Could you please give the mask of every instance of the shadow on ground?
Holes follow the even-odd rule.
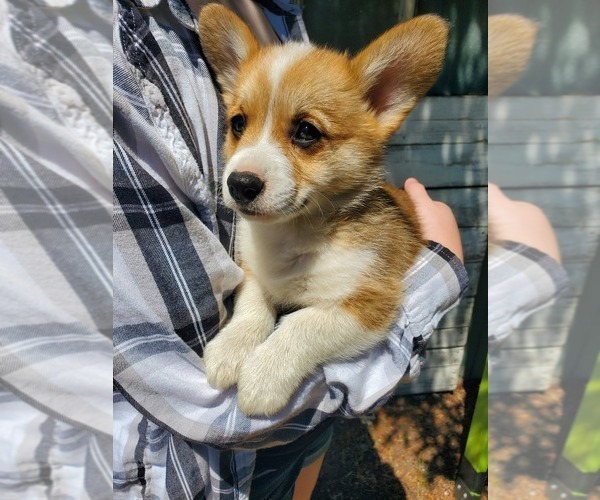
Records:
[[[334,436],[330,449],[327,454],[312,500],[372,500],[378,498],[405,499],[406,495],[403,487],[395,476],[392,469],[381,461],[375,448],[367,426],[357,419],[350,420],[340,419],[335,423]]]
[[[453,393],[437,393],[399,398],[379,412],[373,428],[378,450],[385,460],[392,465],[396,473],[404,477],[404,465],[412,464],[418,468],[420,475],[419,479],[424,487],[432,485],[436,480],[443,479],[454,481],[459,458],[464,412],[464,391],[458,389]],[[411,456],[411,461],[407,461],[407,455]]]
[[[328,453],[312,500],[322,500],[427,499],[454,498],[454,480],[459,459],[462,439],[463,420],[465,415],[465,400],[470,403],[463,388],[459,387],[453,392],[399,397],[391,401],[378,411],[368,423],[358,420],[339,420],[335,425],[334,438]]]

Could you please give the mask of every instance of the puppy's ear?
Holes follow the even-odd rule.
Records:
[[[527,67],[537,37],[538,25],[532,21],[519,15],[503,14],[488,17],[488,96],[494,97],[500,94],[512,86],[521,76]]]
[[[412,19],[389,30],[374,41],[352,59],[351,63],[358,75],[364,92],[385,134],[390,135],[397,129],[408,114],[436,81],[443,64],[449,26],[445,21],[434,15],[424,15]]]
[[[243,61],[259,50],[259,45],[247,25],[238,17],[223,6],[216,4],[209,4],[200,10],[199,17],[199,31],[202,50],[215,74],[218,82],[223,92],[232,92],[240,65]]]

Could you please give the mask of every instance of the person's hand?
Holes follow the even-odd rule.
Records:
[[[414,178],[408,178],[404,185],[404,189],[413,203],[419,220],[421,225],[422,234],[425,239],[434,241],[444,246],[454,253],[463,263],[464,261],[461,239],[456,220],[450,208],[444,203],[432,200],[427,193],[424,186]]]
[[[507,197],[497,185],[489,183],[488,188],[488,194],[490,241],[494,242],[507,240],[525,244],[546,254],[560,262],[560,252],[554,231],[546,216],[539,207],[527,202],[515,201]]]

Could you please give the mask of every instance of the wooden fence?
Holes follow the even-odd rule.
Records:
[[[390,141],[386,159],[386,165],[391,181],[397,185],[402,185],[405,179],[412,176],[423,182],[432,198],[447,203],[453,210],[461,232],[465,256],[465,261],[470,280],[469,291],[458,307],[445,316],[430,340],[427,352],[427,361],[418,378],[412,383],[399,385],[397,394],[410,394],[453,390],[462,377],[465,347],[472,316],[474,302],[487,244],[487,98],[480,96],[464,96],[460,97],[427,97]],[[486,325],[479,325],[480,335],[487,336]]]
[[[577,332],[571,332],[570,328],[591,262],[597,250],[600,224],[600,98],[592,96],[554,96],[550,97],[505,97],[489,101],[489,152],[490,180],[500,185],[511,198],[534,203],[542,209],[554,227],[562,255],[563,264],[569,277],[570,285],[566,293],[556,304],[529,317],[504,343],[500,361],[490,380],[490,391],[513,391],[546,390],[565,370],[562,361],[567,339],[571,342],[579,342]]]

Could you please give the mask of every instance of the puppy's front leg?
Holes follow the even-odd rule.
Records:
[[[276,311],[274,307],[265,295],[262,289],[250,273],[246,272],[246,276],[236,293],[234,301],[234,310],[232,318],[220,332],[207,345],[204,351],[204,360],[207,379],[211,385],[223,390],[237,383],[241,366],[256,347],[260,344],[273,332],[276,318]]]
[[[276,331],[263,343],[258,347],[242,366],[238,383],[238,403],[243,412],[249,415],[271,415],[281,410],[304,379],[316,371],[317,366],[335,359],[348,358],[364,351],[375,344],[386,335],[381,332],[369,332],[358,322],[356,318],[340,305],[326,308],[308,307],[285,316]]]

